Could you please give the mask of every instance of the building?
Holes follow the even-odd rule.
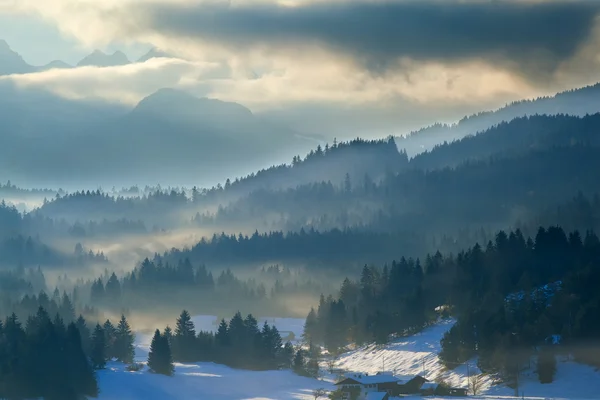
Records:
[[[345,378],[335,384],[343,392],[348,395],[345,397],[350,398],[351,393],[360,391],[359,399],[379,400],[385,400],[395,393],[400,379],[390,374],[383,374],[383,373],[372,375],[357,373],[347,374]]]

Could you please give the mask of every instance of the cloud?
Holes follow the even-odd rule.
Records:
[[[500,105],[506,101],[549,93],[597,79],[598,61],[597,3],[589,1],[488,0],[152,0],[19,0],[4,6],[13,12],[33,12],[56,24],[63,33],[76,38],[90,48],[115,42],[149,43],[193,61],[165,60],[124,67],[79,69],[14,77],[23,85],[37,85],[68,97],[97,97],[133,103],[159,87],[182,87],[194,93],[239,102],[254,109],[265,109],[298,103],[373,104],[395,103],[399,99],[428,107],[450,101],[476,106],[484,103]]]
[[[600,6],[596,2],[584,1],[434,0],[281,0],[277,1],[221,0],[93,0],[20,0],[8,8],[35,11],[57,22],[63,31],[89,43],[108,42],[115,40],[134,40],[192,42],[236,52],[260,49],[278,52],[296,52],[308,48],[319,47],[348,56],[372,70],[386,69],[400,58],[424,61],[453,62],[476,58],[504,62],[533,76],[539,76],[539,72],[552,72],[564,61],[573,56],[579,47],[589,39]]]
[[[166,87],[178,87],[184,85],[189,80],[199,81],[205,77],[210,77],[223,71],[222,66],[213,63],[199,62],[193,62],[171,58],[155,58],[145,62],[121,66],[109,67],[82,67],[71,69],[57,69],[34,73],[0,77],[0,81],[9,81],[22,88],[35,88],[47,90],[67,99],[96,99],[133,105],[145,97],[159,89]]]

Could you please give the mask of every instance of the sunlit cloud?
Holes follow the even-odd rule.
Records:
[[[164,60],[122,67],[81,69],[48,72],[10,78],[22,85],[36,85],[70,98],[96,97],[132,103],[160,87],[180,87],[198,95],[215,97],[239,102],[258,109],[296,102],[375,103],[400,98],[424,104],[450,101],[474,104],[548,94],[575,84],[585,84],[595,80],[600,46],[596,2],[583,1],[383,0],[106,0],[20,0],[16,1],[0,0],[0,12],[32,13],[56,24],[64,35],[75,38],[90,49],[116,42],[150,44],[190,61]]]

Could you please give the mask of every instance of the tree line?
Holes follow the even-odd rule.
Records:
[[[12,399],[33,398],[42,398],[52,400],[76,400],[86,396],[96,397],[99,391],[93,368],[88,360],[83,348],[82,336],[76,324],[72,322],[66,326],[62,319],[58,316],[52,320],[44,309],[40,308],[36,314],[28,318],[24,327],[14,313],[0,324],[0,397]]]
[[[451,366],[477,355],[479,368],[483,371],[500,374],[509,384],[516,384],[520,369],[529,364],[531,357],[537,354],[538,370],[542,382],[552,381],[555,368],[555,356],[560,353],[572,354],[582,362],[597,364],[600,341],[600,309],[596,306],[600,300],[596,287],[600,277],[600,241],[595,233],[588,231],[582,236],[577,230],[568,234],[560,227],[540,228],[534,238],[525,238],[519,230],[507,233],[502,231],[483,247],[478,244],[456,256],[453,261],[457,272],[452,284],[451,302],[457,322],[442,340],[441,359]]]
[[[322,296],[317,309],[311,309],[306,319],[304,334],[307,341],[316,344],[323,344],[331,353],[338,353],[351,343],[361,344],[369,342],[386,343],[392,334],[406,335],[422,328],[436,319],[435,308],[446,301],[450,290],[442,283],[452,277],[452,268],[439,252],[431,256],[427,256],[423,265],[419,259],[401,259],[383,267],[364,266],[359,281],[354,281],[346,278],[341,285],[338,296]]]
[[[260,271],[253,277],[242,279],[228,268],[215,275],[202,264],[193,264],[187,258],[171,263],[158,256],[151,260],[145,259],[131,272],[119,277],[113,272],[88,282],[81,282],[75,286],[78,292],[82,294],[80,304],[89,305],[97,309],[113,311],[151,309],[158,307],[170,309],[179,309],[192,305],[191,310],[196,313],[218,313],[229,314],[242,307],[245,312],[252,310],[281,315],[288,315],[289,311],[285,304],[277,299],[285,297],[292,300],[294,296],[317,298],[320,292],[330,289],[327,282],[320,282],[316,279],[295,274],[292,276],[288,269],[275,273],[273,268],[269,274]]]
[[[177,319],[174,331],[168,326],[161,332],[157,329],[154,334],[148,360],[149,366],[153,371],[170,376],[174,372],[173,361],[185,363],[202,362],[214,362],[242,369],[263,370],[291,369],[300,374],[315,377],[318,373],[318,366],[316,357],[309,357],[309,353],[301,349],[295,349],[291,342],[283,343],[280,333],[275,326],[271,326],[266,322],[260,327],[257,320],[251,313],[244,318],[238,311],[228,322],[222,319],[215,333],[208,331],[201,331],[197,332],[189,314],[185,309]]]

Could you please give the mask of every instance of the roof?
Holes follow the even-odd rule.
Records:
[[[358,374],[347,374],[345,379],[335,384],[337,385],[345,383],[352,381],[362,385],[370,384],[391,383],[395,383],[399,381],[399,379],[393,375],[383,374],[374,375]]]
[[[422,390],[434,390],[438,387],[438,383],[434,382],[425,382],[421,387]]]
[[[371,392],[366,394],[365,400],[382,400],[386,398],[387,394],[387,392]]]

